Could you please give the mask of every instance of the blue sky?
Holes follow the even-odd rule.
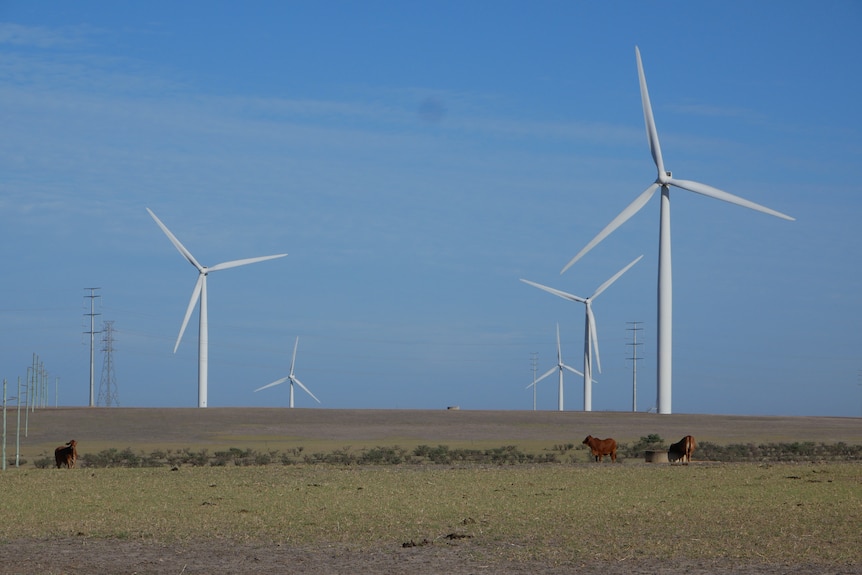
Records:
[[[860,332],[862,176],[862,75],[857,46],[862,10],[857,2],[665,3],[493,2],[239,3],[158,2],[0,3],[0,257],[3,263],[0,312],[0,375],[14,383],[38,353],[63,405],[87,405],[89,390],[88,287],[101,287],[97,319],[115,322],[114,369],[121,406],[194,406],[197,402],[197,313],[176,354],[171,353],[197,275],[145,212],[149,206],[203,264],[287,252],[289,257],[212,274],[209,279],[209,406],[287,406],[287,387],[252,391],[287,374],[294,338],[300,336],[296,373],[327,408],[532,409],[532,353],[540,374],[556,363],[555,324],[560,323],[564,361],[581,369],[584,308],[518,282],[521,277],[584,296],[638,255],[645,257],[594,302],[603,369],[593,388],[594,410],[632,409],[631,321],[639,321],[638,409],[654,406],[658,197],[561,277],[561,267],[655,178],[643,123],[634,47],[641,50],[666,166],[678,177],[702,181],[798,218],[789,222],[689,193],[672,192],[674,280],[674,412],[859,416],[862,412]],[[566,376],[566,409],[582,409],[582,380]],[[540,383],[538,409],[556,409],[555,382]],[[102,352],[96,352],[96,389],[102,379]],[[297,407],[318,407],[300,391]]]

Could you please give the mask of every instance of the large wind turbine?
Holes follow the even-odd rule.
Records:
[[[592,308],[592,301],[602,293],[620,277],[641,259],[642,254],[606,281],[590,296],[585,298],[542,285],[522,278],[521,281],[538,288],[568,300],[585,304],[584,368],[583,374],[584,382],[584,411],[591,411],[592,361],[592,350],[595,350],[597,367],[601,374],[601,368],[596,323]]]
[[[559,411],[564,411],[564,397],[563,374],[564,369],[583,377],[583,373],[563,363],[561,355],[561,350],[559,324],[557,324],[557,356],[558,360],[557,365],[548,370],[547,372],[537,379],[526,388],[534,387],[534,393],[538,383],[540,381],[554,373],[555,369],[559,371],[558,406]]]
[[[319,399],[315,397],[313,393],[298,380],[294,374],[294,369],[298,344],[298,337],[297,335],[291,361],[289,375],[259,388],[254,390],[255,392],[284,383],[286,381],[290,381],[289,404],[289,408],[294,408],[294,384],[298,385],[316,401],[320,403]]]
[[[639,50],[636,46],[636,55],[642,103],[648,140],[653,160],[657,169],[657,179],[594,238],[560,271],[561,275],[585,254],[641,209],[651,198],[657,190],[661,188],[659,257],[658,270],[657,345],[657,409],[660,414],[671,414],[672,366],[672,283],[671,258],[670,190],[671,186],[752,209],[787,220],[794,221],[792,217],[705,184],[693,181],[673,178],[671,172],[665,170]]]
[[[202,266],[163,223],[155,215],[148,207],[148,212],[157,224],[167,236],[179,252],[198,270],[199,275],[190,300],[174,349],[174,354],[176,352],[195,306],[200,299],[199,320],[199,343],[198,406],[202,408],[207,407],[208,363],[208,334],[206,281],[208,273],[282,257],[288,254],[282,254],[237,260],[221,263],[210,267]]]

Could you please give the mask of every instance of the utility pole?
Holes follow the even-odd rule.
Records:
[[[0,468],[5,472],[7,463],[6,458],[6,414],[7,392],[7,380],[4,378],[2,383],[3,387],[3,406],[2,423],[3,427],[2,434],[2,465]]]
[[[100,384],[98,400],[97,405],[103,405],[110,408],[112,405],[119,406],[117,390],[112,357],[114,337],[113,321],[105,321],[103,331],[104,335],[102,340],[104,345],[102,349],[104,353],[103,368]]]
[[[40,398],[41,396],[40,405],[41,408],[47,407],[47,391],[48,373],[45,369],[44,362],[40,362]]]
[[[95,407],[94,376],[94,337],[96,333],[102,333],[95,331],[95,316],[100,314],[95,313],[95,299],[102,297],[96,292],[102,288],[95,287],[93,288],[83,288],[90,291],[89,295],[83,296],[90,299],[90,312],[84,315],[90,317],[90,328],[89,332],[83,332],[90,335],[90,368],[89,391],[89,407]]]
[[[17,406],[17,419],[16,442],[16,454],[15,467],[18,468],[20,460],[20,436],[21,418],[20,414],[21,402],[21,379],[18,375],[17,381],[18,385]]]
[[[536,379],[538,356],[538,352],[531,352],[531,368],[533,375],[533,386],[533,411],[536,411],[537,407],[537,390]]]
[[[858,375],[860,380],[858,384],[860,387],[861,390],[862,388],[862,370],[859,370]],[[862,415],[862,412],[860,412],[860,415]]]
[[[637,412],[637,361],[643,358],[638,356],[638,346],[643,345],[643,343],[638,341],[638,332],[643,331],[643,328],[639,325],[643,322],[627,322],[627,324],[631,326],[626,329],[632,333],[632,341],[626,344],[632,347],[632,356],[626,359],[632,360],[633,364],[633,398],[632,411]]]

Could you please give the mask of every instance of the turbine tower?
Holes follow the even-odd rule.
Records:
[[[294,370],[298,344],[298,337],[297,335],[291,361],[289,375],[259,388],[254,390],[255,392],[278,385],[286,381],[290,381],[289,404],[289,408],[294,408],[294,384],[298,385],[316,401],[320,404],[320,400],[314,396],[314,394],[295,377]]]
[[[673,178],[671,172],[665,170],[639,49],[635,47],[642,103],[647,135],[652,157],[657,170],[657,179],[564,266],[560,273],[563,273],[584,255],[641,209],[651,198],[657,190],[661,188],[657,318],[657,411],[661,414],[672,414],[672,287],[671,254],[670,186],[755,210],[787,220],[794,221],[792,217],[708,185],[693,181]]]
[[[583,373],[563,363],[561,355],[561,350],[559,324],[557,324],[557,356],[558,360],[557,365],[548,370],[548,371],[525,388],[537,387],[538,382],[554,373],[555,369],[559,371],[558,402],[558,411],[564,411],[564,388],[563,373],[564,369],[583,377]]]
[[[592,308],[592,301],[602,293],[620,277],[641,259],[642,254],[603,283],[591,296],[585,298],[548,287],[522,278],[521,281],[528,284],[568,300],[585,304],[584,368],[583,374],[584,382],[584,411],[592,411],[591,391],[592,385],[592,350],[595,349],[597,367],[601,374],[601,368],[596,323]]]
[[[199,273],[174,349],[174,354],[176,352],[195,306],[200,300],[199,317],[198,407],[207,408],[208,364],[208,331],[206,282],[208,273],[286,256],[288,254],[282,254],[237,260],[221,263],[210,267],[202,266],[163,223],[156,216],[148,207],[147,211],[180,253],[197,269]]]

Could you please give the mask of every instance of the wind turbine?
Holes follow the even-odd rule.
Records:
[[[291,361],[289,375],[259,388],[254,390],[255,392],[278,385],[286,381],[290,381],[289,406],[290,408],[294,408],[294,383],[300,387],[319,403],[321,403],[319,399],[294,376],[294,369],[299,338],[297,335]]]
[[[621,276],[644,256],[642,254],[601,285],[592,295],[586,298],[571,294],[527,280],[521,278],[521,281],[538,288],[568,300],[585,304],[584,368],[583,374],[584,380],[584,411],[592,411],[591,401],[592,371],[592,350],[595,350],[597,367],[600,373],[601,368],[596,325],[595,319],[592,309],[592,301],[602,293]]]
[[[534,387],[534,393],[537,386],[538,382],[554,373],[555,369],[559,371],[558,406],[559,411],[564,411],[564,397],[563,374],[564,369],[568,370],[573,373],[583,376],[583,373],[563,363],[561,355],[561,350],[559,324],[557,324],[557,356],[558,360],[557,365],[548,370],[547,372],[537,379],[526,388]]]
[[[672,414],[671,402],[672,382],[672,287],[671,252],[670,186],[755,210],[787,220],[796,221],[792,217],[708,185],[693,181],[673,178],[671,172],[665,170],[639,49],[635,47],[641,96],[647,135],[652,157],[657,170],[657,179],[613,220],[576,255],[560,271],[561,275],[584,255],[636,213],[648,202],[657,190],[661,188],[659,258],[658,271],[657,346],[657,411],[661,414]]]
[[[177,350],[195,305],[200,301],[199,318],[199,342],[198,351],[199,357],[198,380],[198,407],[207,408],[208,364],[208,333],[206,281],[208,273],[282,257],[288,254],[282,254],[237,260],[221,263],[210,267],[202,266],[151,210],[147,208],[148,212],[157,224],[167,236],[179,252],[197,269],[199,273],[174,349],[175,354]]]

